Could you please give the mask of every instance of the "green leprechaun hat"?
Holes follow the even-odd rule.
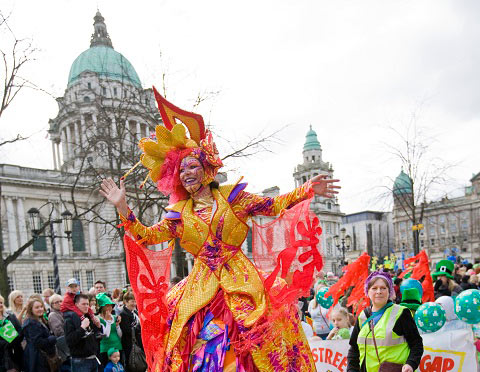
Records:
[[[455,279],[452,275],[454,271],[454,264],[452,261],[448,260],[440,260],[436,265],[436,270],[432,275],[433,280],[437,280],[437,277],[440,276],[444,275],[451,279]]]
[[[96,295],[96,296],[98,307],[100,308],[107,305],[115,305],[115,303],[108,297],[106,293],[100,293]]]
[[[419,292],[418,289],[414,288],[408,288],[403,291],[402,296],[402,300],[400,304],[402,306],[404,306],[412,310],[416,311],[421,304],[422,304],[422,300]]]

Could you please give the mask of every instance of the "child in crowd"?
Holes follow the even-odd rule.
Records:
[[[316,300],[316,296],[313,297],[308,306],[308,311],[313,322],[313,329],[316,335],[320,337],[321,339],[325,339],[328,335],[330,331],[330,328],[327,316],[329,309],[324,308],[319,304],[318,304]],[[325,285],[320,284],[315,287],[315,294]]]
[[[60,310],[63,314],[68,311],[73,311],[79,316],[82,321],[85,316],[74,303],[75,294],[79,293],[79,282],[74,278],[72,278],[67,281],[67,286],[66,291]],[[90,308],[87,315],[90,321],[94,323],[96,327],[101,328],[100,322],[96,316]]]
[[[348,312],[348,310],[342,307],[334,309],[331,314],[330,318],[334,326],[327,337],[327,340],[349,339],[351,334],[353,317]]]
[[[125,372],[124,368],[120,362],[120,354],[119,350],[112,347],[107,352],[109,360],[110,360],[108,364],[104,367],[104,372]]]

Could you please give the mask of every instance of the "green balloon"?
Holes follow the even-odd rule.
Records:
[[[327,298],[324,297],[327,292],[328,292],[329,288],[327,287],[323,287],[317,292],[316,296],[316,300],[318,304],[324,308],[328,309],[329,308],[332,306],[334,301],[332,296],[330,296]]]
[[[469,324],[473,324],[480,323],[480,291],[475,289],[471,289],[462,292],[456,297],[455,302],[455,312],[458,318],[463,321]]]
[[[415,313],[415,322],[418,328],[424,332],[428,333],[435,332],[442,328],[446,321],[446,315],[445,311],[441,305],[434,302],[428,302],[423,304],[419,307]]]

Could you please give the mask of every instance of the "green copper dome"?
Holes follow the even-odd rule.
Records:
[[[403,172],[403,168],[395,180],[393,187],[393,193],[396,195],[407,194],[411,194],[412,192],[412,182],[410,178],[407,174]]]
[[[93,46],[82,53],[76,58],[71,67],[68,80],[68,84],[69,86],[77,80],[82,72],[89,71],[94,72],[101,76],[114,80],[123,81],[128,81],[141,89],[141,82],[135,70],[130,62],[121,54],[115,51],[112,47],[101,45],[98,46]]]
[[[306,137],[306,141],[303,148],[303,151],[314,150],[321,150],[321,147],[319,141],[318,141],[316,132],[313,130],[311,126],[310,125],[310,129],[307,133]]]

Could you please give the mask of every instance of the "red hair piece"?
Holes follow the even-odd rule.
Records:
[[[344,268],[344,274],[329,290],[325,295],[325,297],[333,296],[334,302],[331,309],[338,303],[340,298],[344,295],[349,288],[354,287],[348,298],[347,307],[353,306],[354,315],[358,316],[362,310],[368,306],[369,302],[364,293],[364,285],[366,280],[369,275],[369,267],[370,257],[365,251],[359,258]]]
[[[425,250],[421,250],[419,254],[413,257],[409,258],[404,261],[404,264],[410,266],[398,276],[403,279],[408,273],[411,273],[410,278],[418,280],[424,278],[422,282],[423,293],[422,300],[423,303],[427,302],[431,302],[435,301],[434,293],[433,280],[431,274],[429,263],[429,259]]]

